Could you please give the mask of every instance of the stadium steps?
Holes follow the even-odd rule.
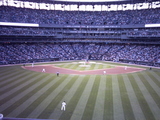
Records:
[[[101,45],[99,45],[97,52],[98,54],[101,47]]]
[[[61,45],[58,45],[67,55],[68,53]]]
[[[78,57],[80,57],[77,52],[74,48],[72,44],[71,45],[71,46],[73,50]]]
[[[126,47],[124,46],[123,46],[116,51],[117,52],[123,49],[124,48]]]
[[[111,45],[104,54],[110,53],[109,52],[112,47]]]

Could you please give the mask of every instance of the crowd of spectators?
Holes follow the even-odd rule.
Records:
[[[40,59],[58,58],[61,60],[79,60],[88,58],[91,59],[102,60],[117,61],[124,60],[137,61],[141,61],[151,63],[155,63],[160,62],[160,46],[156,45],[126,44],[117,44],[79,43],[39,43],[20,43],[0,44],[0,52],[1,50],[0,59],[0,63],[8,64],[9,63],[17,63],[17,61],[24,61]],[[46,24],[65,25],[122,25],[139,24],[143,24],[160,23],[159,14],[160,16],[160,9],[133,10],[121,11],[61,11],[43,10],[29,9],[12,7],[0,6],[0,22],[7,22],[30,23]],[[51,29],[47,28],[41,28],[5,27],[0,27],[0,35],[16,35],[14,34],[23,35],[36,35],[41,36],[39,35],[51,36],[55,35],[55,31]],[[137,35],[142,35],[140,36],[146,35],[155,36],[160,35],[159,29],[151,29],[148,31],[142,29],[139,31],[133,30],[126,32],[128,36]],[[111,35],[115,36],[116,33]],[[64,36],[67,35],[65,32]],[[76,35],[81,35],[80,33]]]
[[[36,35],[40,36],[44,35],[42,36],[54,36],[55,35],[55,31],[53,29],[41,28],[37,28],[25,27],[27,28],[21,27],[0,27],[0,35],[31,35],[36,36]]]
[[[137,29],[127,30],[127,35],[130,36],[140,36],[138,37],[143,36],[141,37],[145,36],[152,37],[157,37],[155,36],[159,37],[160,35],[160,29],[156,28],[152,29]]]
[[[29,9],[25,8],[21,8],[11,7],[1,6],[0,9],[0,21],[3,22],[12,22],[29,23],[48,24],[52,24],[65,25],[69,24],[70,25],[118,25],[137,24],[141,24],[160,23],[159,15],[160,13],[160,9],[154,9],[136,10],[116,11],[61,11],[45,10]]]
[[[106,30],[102,30],[97,32],[97,30],[90,30],[86,28],[86,29],[82,31],[80,30],[76,30],[75,32],[74,28],[67,29],[63,28],[59,29],[55,28],[47,28],[39,27],[35,28],[29,27],[11,27],[2,26],[4,27],[0,27],[0,35],[19,35],[28,36],[54,36],[61,35],[65,37],[72,37],[70,36],[79,37],[93,37],[106,37],[104,38],[111,37],[121,37],[121,36],[123,32],[123,36],[125,32],[125,35],[130,37],[134,36],[143,37],[159,37],[160,35],[160,29],[158,28],[150,29],[152,28],[140,29],[124,29],[124,28],[118,31],[119,30],[112,30],[108,29]]]
[[[137,61],[141,61],[151,63],[158,63],[160,60],[160,46],[156,45],[149,45],[129,44],[109,44],[79,43],[66,43],[68,44],[62,43],[39,43],[41,44],[35,43],[25,43],[27,44],[21,43],[11,43],[9,44],[0,44],[0,52],[1,50],[0,59],[1,63],[9,63],[12,61],[23,61],[39,59],[58,58],[60,59],[58,60],[80,60],[84,59],[97,60],[104,60],[115,61],[119,62],[122,58],[124,60]]]
[[[65,25],[122,25],[137,24],[141,24],[160,23],[159,15],[160,13],[160,9],[153,9],[137,10],[115,11],[64,11],[42,10],[23,8],[10,7],[6,6],[1,6],[0,9],[0,22],[9,22],[30,23],[46,24]],[[81,33],[75,33],[77,34],[72,34],[66,30],[62,30],[60,35],[65,36],[63,37],[92,37],[100,37],[104,38],[111,37],[121,37],[121,32],[125,32],[127,36],[132,37],[136,36],[149,37],[159,37],[160,35],[160,29],[156,28],[152,29],[142,29],[137,31],[132,29],[129,29],[121,30],[120,34],[119,31],[114,30],[111,32],[119,32],[117,33],[106,33],[106,31],[100,31],[103,33],[96,33],[92,34],[89,30],[85,30],[91,34],[85,34],[85,36]],[[56,36],[58,31],[50,28],[43,28],[11,27],[0,27],[0,35],[20,35],[47,36]]]

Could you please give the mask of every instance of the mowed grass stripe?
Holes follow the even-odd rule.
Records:
[[[45,82],[46,81],[49,81],[48,84],[45,85],[41,87],[42,88],[36,91],[38,92],[35,92],[35,94],[29,98],[28,98],[27,102],[28,100],[28,102],[33,101],[29,104],[28,104],[24,111],[20,113],[17,117],[25,117],[25,118],[29,116],[39,105],[45,98],[46,100],[46,98],[50,93],[50,92],[54,91],[57,87],[59,87],[60,84],[63,83],[63,82],[67,76],[66,74],[65,76],[59,77],[53,77],[52,79],[52,76],[47,80],[47,78],[42,80]]]
[[[156,74],[156,78],[158,78],[160,77],[160,72],[160,68],[158,69],[156,69],[152,71],[151,69],[150,73],[152,74]],[[160,82],[160,79],[157,80]],[[159,77],[158,77],[158,76],[159,76]]]
[[[81,67],[83,66],[79,66],[79,70],[84,71],[89,70],[93,70],[95,68],[95,64],[88,63],[82,64],[80,64],[85,66]]]
[[[34,94],[34,95],[30,97],[26,97],[28,98],[19,106],[12,112],[7,116],[15,116],[16,117],[20,114],[31,104],[32,104],[33,101],[37,99],[37,97],[44,93],[46,90],[47,89],[52,85],[51,83],[53,79],[53,76],[52,75],[48,75],[42,80],[45,82],[41,84],[44,84],[43,88],[42,86],[40,90],[39,88],[39,91]]]
[[[79,65],[81,64],[73,64],[75,65],[71,68],[74,70],[80,70],[81,68]]]
[[[158,113],[160,113],[160,109],[159,108],[154,100],[154,98],[156,95],[155,96],[150,94],[154,93],[155,93],[155,92],[151,86],[150,88],[150,85],[146,82],[148,81],[144,80],[146,78],[144,78],[139,74],[134,76],[138,82],[137,84],[139,85],[140,90],[141,90],[143,95],[145,99],[148,104],[149,107],[152,112],[152,114],[153,114],[155,119],[158,120],[160,118],[160,114]]]
[[[99,69],[99,66],[101,65],[95,64],[94,68],[92,69],[95,70]]]
[[[66,68],[70,69],[74,68],[75,64],[64,64],[63,67]]]
[[[88,63],[87,62],[85,67],[83,67],[83,71],[90,70],[91,70],[91,66],[92,68],[91,64]]]
[[[151,99],[152,99],[154,105],[152,106],[156,105],[154,104],[159,102],[156,100],[157,102],[156,103],[154,99],[156,99],[156,97],[151,97],[152,95],[144,93],[146,92],[155,94],[153,93],[155,92],[159,96],[158,88],[159,82],[159,78],[160,74],[156,71],[151,71],[147,70],[149,71],[145,71],[141,74],[137,73],[135,73],[132,75],[137,74],[137,75],[141,80],[144,79],[141,84],[143,83],[145,87],[144,87],[145,89],[142,88],[143,94],[147,94],[146,95],[142,95],[144,96],[148,95],[146,96],[150,99],[148,101],[146,100],[147,104],[151,104],[149,107],[152,105],[152,102],[147,102]],[[145,120],[145,117],[142,117],[144,115],[140,106],[142,105],[136,103],[139,103],[137,96],[136,99],[133,100],[133,97],[130,96],[136,96],[131,84],[129,79],[130,86],[128,87],[128,83],[126,86],[126,82],[123,78],[123,81],[125,85],[127,91],[127,93],[129,89],[130,91],[130,87],[132,88],[132,93],[134,93],[134,95],[130,95],[128,94],[128,98],[130,99],[130,103],[132,107],[134,113],[134,117],[136,113],[136,115],[135,119],[138,120],[144,119]],[[106,106],[108,107],[105,107],[103,116],[104,120],[107,120],[106,114],[109,114],[107,115],[111,117],[110,118],[109,120],[113,120],[113,113],[113,104],[110,104]],[[73,112],[70,111],[71,110],[69,106],[69,112],[67,109],[65,112],[60,111],[60,119],[66,118],[64,117],[72,118],[73,114],[77,107],[78,106],[76,105],[72,108]],[[54,109],[50,108],[52,110],[50,111],[43,110],[44,114],[47,113],[46,118],[48,115],[48,117],[54,112],[52,111],[59,108],[61,105],[61,103],[62,101],[59,101],[59,103]],[[63,96],[62,100],[68,96],[70,94],[72,96],[71,90],[75,84],[74,83],[69,91]],[[106,104],[107,102],[110,103],[114,101],[107,101],[106,100],[108,97],[106,94],[105,103]],[[68,98],[69,101],[67,103],[67,108],[68,110],[68,104],[71,102],[72,98]],[[128,74],[126,75],[123,76],[126,78],[128,78],[128,75],[130,76],[132,74]],[[81,115],[81,117],[82,119],[82,114],[80,114],[78,113],[75,118],[77,118],[76,117]],[[109,106],[109,105],[112,106],[108,111],[106,110]],[[148,90],[147,86],[149,86],[153,89],[151,91],[150,87]],[[96,114],[95,109],[92,118],[93,119],[95,115],[94,114],[95,112]],[[33,108],[34,110],[34,105],[30,110],[32,112]],[[137,108],[140,108],[141,110],[141,112],[139,112]],[[21,115],[17,117],[23,117],[23,114],[19,114]],[[19,68],[15,70],[17,73],[17,70],[21,70]],[[147,85],[146,83],[144,84],[145,80],[147,81]],[[20,113],[23,113],[28,107],[22,112]],[[57,76],[53,76],[54,79]],[[98,102],[97,99],[96,97],[96,101],[97,103]],[[153,108],[151,109],[152,113],[154,110],[152,110]],[[27,118],[29,114],[26,114]],[[110,76],[112,75],[107,75],[107,77]],[[108,82],[108,80],[106,85],[107,87]],[[156,88],[154,84],[158,85],[156,86]],[[77,104],[80,102],[78,100]],[[141,113],[142,115],[140,118],[140,115]],[[148,76],[145,76],[146,73]],[[140,84],[137,81],[138,85]],[[155,119],[157,118],[159,117],[155,117]],[[95,107],[96,105],[96,103],[95,102]],[[26,72],[31,72],[29,71],[28,71]],[[119,86],[121,86],[120,83]],[[106,89],[105,93],[107,91]],[[112,95],[111,95],[109,96],[114,96]],[[80,96],[79,100],[81,98]],[[146,98],[146,97],[143,98],[147,99]],[[40,104],[38,103],[37,103],[38,105]],[[136,111],[136,112],[134,111],[135,109]],[[7,117],[12,117],[10,116],[9,116]],[[74,90],[73,93],[75,92]],[[98,98],[98,93],[97,96]],[[123,104],[123,99],[122,102]],[[101,112],[99,115],[100,116]],[[153,115],[155,116],[154,113]],[[139,117],[136,116],[138,116],[139,114]],[[67,117],[70,116],[72,117]],[[148,77],[149,76],[149,80]],[[21,86],[20,84],[19,86]],[[22,104],[24,104],[23,102]],[[155,109],[157,109],[156,107]],[[76,99],[76,96],[75,97]],[[28,100],[29,102],[29,99]],[[33,104],[33,101],[32,102]],[[135,103],[137,104],[134,104]],[[138,106],[140,107],[137,107]],[[28,110],[29,112],[29,109]],[[124,112],[125,114],[125,111]],[[109,113],[110,111],[110,114]],[[149,97],[148,96],[149,95]]]
[[[8,83],[8,79],[18,74],[21,74],[25,72],[23,71],[16,71],[12,70],[14,71],[9,72],[11,71],[6,71],[5,74],[0,74],[1,78],[0,76],[0,87],[3,87],[6,83],[7,81]]]
[[[73,91],[72,86],[73,88],[75,84],[76,84],[78,76],[73,75],[71,76],[70,77],[70,81],[68,81],[67,85],[64,87],[65,88],[60,91],[63,92],[67,92],[63,95],[65,96],[59,96],[59,93],[54,99],[51,94],[51,96],[50,96],[51,98],[47,98],[50,100],[50,104],[46,104],[49,105],[42,111],[45,111],[41,113],[38,117],[38,118],[47,119],[50,117],[48,116],[52,116],[50,115],[54,113],[52,112],[56,113],[57,111],[57,114],[54,114],[54,118],[59,118],[62,112],[60,110],[61,106],[60,106],[62,102],[63,101],[67,101],[65,102],[69,101],[70,97],[72,97],[72,93]],[[55,102],[55,101],[53,100],[58,99],[60,100],[56,107],[54,107],[52,108],[51,106],[56,103]],[[70,95],[67,94],[71,93],[70,94]],[[54,94],[53,92],[52,94]],[[65,97],[66,96],[68,97]]]
[[[10,72],[9,70],[4,72],[2,73],[4,74],[0,73],[1,78],[0,79],[0,84],[3,83],[5,83],[5,81],[4,81],[7,76],[9,79],[9,77],[14,75],[15,73],[15,72],[19,73],[17,72],[19,71],[14,71],[14,70]],[[23,73],[22,70],[21,72]],[[0,71],[1,71],[1,70],[0,69]]]
[[[157,95],[156,94],[156,93],[153,89],[148,83],[145,79],[144,81],[145,77],[144,79],[143,76],[139,76],[141,75],[141,73],[136,76],[134,77],[138,78],[135,80],[139,81],[138,80],[140,81],[138,85],[141,86],[140,88],[142,92],[142,95],[143,93],[145,100],[146,98],[146,103],[147,101],[149,108],[150,106],[150,110],[151,110],[153,114],[155,119],[158,120],[160,117],[160,113],[159,115],[160,111],[158,104],[160,103],[156,100],[156,98],[157,100],[159,96]],[[151,94],[155,94],[155,95],[151,95]],[[144,88],[142,88],[143,85]],[[141,82],[140,80],[141,78]],[[155,100],[157,101],[153,101]],[[156,103],[157,102],[157,105]]]
[[[155,82],[155,83],[160,89],[160,76],[154,72],[147,72],[148,76],[149,75],[153,82]]]
[[[106,84],[106,75],[102,75],[101,77],[100,75],[100,80],[99,87],[97,95],[96,102],[94,108],[94,110],[92,120],[103,120],[104,108],[105,108],[104,104],[105,102],[105,98]]]
[[[20,80],[19,79],[25,76],[27,76],[27,74],[26,73],[18,74],[19,73],[15,74],[14,75],[9,77],[7,75],[6,78],[2,79],[6,82],[1,83],[0,88],[0,94],[4,94],[2,93],[7,92],[7,89],[11,90],[10,89],[12,88],[9,88],[20,82],[22,81]]]
[[[130,120],[135,120],[135,119],[132,108],[128,95],[128,92],[127,92],[125,84],[122,76],[120,75],[118,75],[118,80],[120,92],[122,102],[123,112],[124,110],[124,115],[125,119]]]
[[[36,73],[32,73],[34,74],[28,74],[30,75],[24,74],[18,75],[11,78],[9,79],[12,79],[12,82],[9,82],[6,86],[2,87],[1,92],[0,91],[1,96],[0,100],[4,97],[8,97],[6,96],[13,94],[16,90],[17,92],[20,88],[24,87],[22,86],[25,85],[31,78],[32,80],[32,77],[36,76]]]
[[[55,65],[61,67],[66,68],[70,67],[70,62],[69,64],[67,63],[60,63],[60,65]]]
[[[105,120],[114,120],[113,113],[114,115],[113,110],[113,89],[112,76],[110,75],[105,75],[106,79],[105,87],[106,85],[105,96],[104,108],[103,119]]]
[[[74,71],[75,65],[76,64],[70,64],[69,69],[73,69]]]
[[[105,65],[99,64],[97,64],[97,69],[104,69]]]
[[[18,74],[14,76],[11,78],[9,78],[9,82],[8,82],[1,88],[0,89],[1,98],[0,99],[1,101],[3,94],[5,96],[9,94],[7,93],[12,94],[8,92],[12,91],[11,92],[13,93],[14,92],[13,89],[16,88],[17,90],[17,86],[21,86],[21,84],[23,84],[27,82],[29,81],[27,80],[30,80],[34,75],[35,77],[36,73],[26,74],[25,72],[21,74]]]
[[[77,80],[78,76],[71,76],[73,77],[69,79],[71,79],[61,92],[59,95],[58,94],[55,98],[57,101],[59,98],[59,104],[56,105],[61,105],[62,101],[64,101],[65,99],[66,102],[70,100],[70,96],[71,98],[72,96],[67,94],[74,92],[73,91],[72,87],[74,87],[75,83]],[[44,112],[39,115],[38,117],[41,118],[48,118],[51,114],[53,112],[53,108],[49,108],[51,107],[49,106],[52,105],[54,103],[54,99],[52,101],[45,110],[45,111],[52,110],[50,112],[46,112],[49,114],[44,114]],[[56,109],[57,107],[54,108],[54,109],[58,110],[59,111],[58,114],[55,114],[56,119],[57,118],[59,118],[61,114],[60,110],[60,106],[59,109]],[[63,96],[60,96],[61,93],[64,93],[63,94]],[[68,98],[64,96],[67,96],[68,95]]]
[[[118,119],[122,120],[126,119],[124,117],[124,113],[122,105],[121,97],[119,85],[117,75],[112,75],[113,90],[113,103],[114,117],[115,120],[119,120]]]
[[[73,96],[70,101],[68,101],[67,105],[66,110],[63,114],[60,119],[64,119],[66,118],[68,120],[72,119],[70,118],[74,116],[75,116],[76,119],[79,115],[80,114],[75,114],[74,111],[75,110],[79,100],[80,99],[83,92],[89,80],[89,75],[84,75],[86,76],[78,76],[80,77],[76,80],[81,82],[78,84],[80,85],[76,85],[77,88]],[[51,114],[53,115],[48,118],[54,118],[54,114]],[[59,106],[59,110],[60,108],[62,106]]]
[[[34,76],[37,78],[33,79],[35,78],[31,79],[34,81],[24,87],[20,90],[15,93],[14,94],[13,96],[15,97],[10,98],[9,101],[8,101],[0,107],[0,109],[3,109],[3,113],[7,113],[5,114],[7,115],[15,109],[20,105],[31,96],[36,92],[34,85],[36,86],[40,80],[38,79],[42,78],[41,80],[46,76]],[[41,85],[40,85],[37,87],[36,88],[40,89],[41,87]],[[42,85],[44,82],[43,80],[43,82]]]
[[[103,69],[111,68],[109,67],[111,66],[104,64],[100,64],[102,65],[98,65]]]
[[[89,63],[85,64],[89,66],[86,66],[82,67],[81,71],[82,70],[84,71],[91,70],[96,70],[97,68],[96,64],[92,64]]]
[[[15,79],[13,79],[14,76],[14,78],[18,77],[17,78],[20,76],[23,76],[25,73],[27,75],[29,73],[22,71],[14,71],[10,73],[10,71],[8,71],[7,70],[6,75],[2,76],[4,75],[1,75],[0,80],[0,89],[4,88],[2,87],[7,87],[7,85],[13,82],[14,82]],[[16,80],[17,80],[18,79],[16,79]]]
[[[77,68],[77,64],[63,64],[59,67],[70,69],[74,69]]]
[[[31,74],[27,76],[24,77],[28,79],[26,80],[25,78],[24,80],[18,79],[18,81],[15,77],[15,81],[17,80],[19,83],[16,82],[18,84],[13,84],[12,88],[11,86],[10,89],[7,90],[2,93],[4,94],[1,94],[0,101],[1,102],[8,102],[6,101],[13,99],[11,98],[16,97],[14,96],[20,93],[25,89],[23,88],[34,81],[29,80],[36,76],[36,74]]]
[[[94,112],[95,105],[98,92],[99,88],[100,80],[100,75],[97,75],[94,81],[92,88],[90,92],[90,94],[88,94],[89,96],[87,103],[85,107],[84,114],[83,112],[82,120],[91,120]]]
[[[96,65],[97,64],[91,64],[90,68],[89,66],[90,70],[95,70],[97,68]],[[90,64],[89,63],[89,65],[90,65]]]
[[[75,81],[74,78],[75,80],[75,76],[70,76],[70,75],[65,78],[66,79],[62,78],[65,79],[61,81],[64,81],[53,91],[52,89],[54,89],[54,87],[52,88],[51,87],[49,91],[45,91],[48,92],[46,97],[45,98],[45,94],[38,99],[39,100],[40,98],[41,102],[38,102],[39,104],[32,112],[28,117],[31,118],[40,118],[42,117],[46,119],[48,118],[48,115],[49,114],[49,116],[55,107],[59,102],[60,101],[61,101],[63,97],[67,92],[68,88],[69,90],[70,88]],[[50,111],[46,111],[48,110],[46,109],[50,110]],[[52,108],[53,108],[53,109],[49,109]],[[49,113],[47,114],[47,112]]]
[[[86,75],[90,77],[85,78],[89,80],[88,81],[80,98],[77,104],[72,116],[70,120],[82,120],[83,114],[88,100],[90,93],[92,89],[92,87],[94,83],[95,77],[97,76],[93,75],[91,76],[90,75]]]
[[[142,110],[146,120],[155,120],[154,116],[149,106],[148,107],[148,103],[147,103],[145,98],[143,94],[142,93],[141,89],[139,87],[138,82],[139,82],[141,81],[136,81],[137,76],[136,78],[135,75],[137,74],[131,74],[129,75],[128,76],[128,77],[131,83],[132,87],[133,88],[137,98],[140,106]],[[141,85],[140,87],[142,87]]]
[[[129,99],[133,112],[135,120],[145,120],[145,117],[140,106],[134,91],[131,84],[129,79],[128,76],[129,75],[122,75],[124,82],[127,92]]]
[[[2,66],[4,67],[0,67],[0,72],[1,70],[0,75],[1,76],[6,76],[12,73],[12,72],[15,73],[13,72],[18,71],[14,69],[18,66]],[[8,74],[7,75],[7,73],[8,73]]]
[[[54,112],[59,113],[61,113],[57,115],[59,116],[55,115],[58,116],[54,119],[63,119],[61,120],[65,119],[70,120],[70,119],[73,114],[75,108],[82,94],[82,92],[83,92],[87,82],[89,81],[85,79],[89,76],[78,76],[78,77],[74,85],[73,86],[64,97],[63,99],[67,102],[67,104],[66,111],[64,112],[60,111],[61,105],[60,103],[58,107],[57,105],[58,108]],[[54,118],[53,114],[52,113],[52,118]]]
[[[139,74],[139,76],[137,77],[141,78],[142,82],[152,97],[156,103],[160,110],[160,89],[153,81],[152,83],[152,79],[145,73],[141,74],[143,73]]]
[[[84,71],[87,67],[85,65],[89,65],[85,63],[86,64],[80,63],[82,64],[78,64],[74,67],[77,67],[75,69],[80,71]],[[89,68],[90,68],[90,67],[89,66]],[[83,66],[83,65],[84,65],[84,66]]]

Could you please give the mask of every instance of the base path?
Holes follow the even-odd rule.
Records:
[[[43,67],[46,71],[44,72],[49,73],[55,73],[55,75],[58,71],[61,74],[70,74],[85,75],[103,75],[105,70],[106,72],[106,74],[121,74],[130,73],[139,72],[145,70],[145,69],[133,67],[127,67],[127,68],[126,70],[125,66],[116,66],[113,68],[99,69],[95,70],[81,71],[74,70],[70,69],[62,68],[51,65],[35,65],[34,67],[30,66],[25,66],[25,67],[23,66],[24,69],[28,69],[29,70],[38,72],[42,72]]]

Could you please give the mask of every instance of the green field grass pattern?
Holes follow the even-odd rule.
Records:
[[[26,70],[17,65],[18,66],[12,66],[0,67],[0,111],[5,117],[24,118],[54,119],[61,120],[160,120],[160,72],[152,70],[145,70],[145,71],[127,74],[111,75],[71,75],[61,74],[57,78],[56,74],[42,73]],[[66,111],[60,111],[61,103],[65,100],[67,104]],[[62,67],[73,69],[78,68],[73,64],[66,64]],[[107,67],[108,65],[105,66],[101,65],[98,67],[93,64],[92,69],[102,69]]]

